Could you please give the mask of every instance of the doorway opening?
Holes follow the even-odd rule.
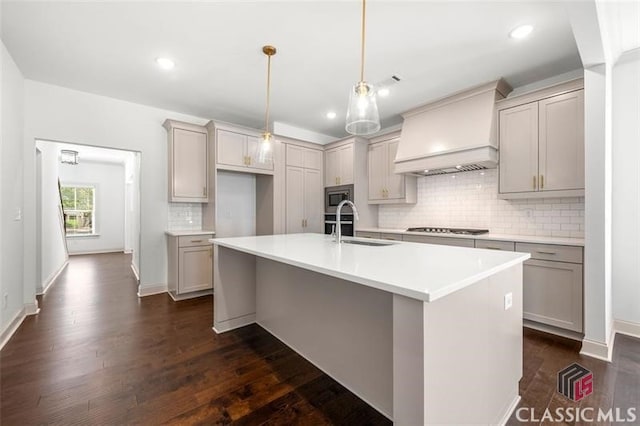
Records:
[[[139,282],[140,246],[140,152],[36,139],[36,294],[44,294],[66,266],[70,256],[92,254],[122,252],[131,254],[131,268]]]

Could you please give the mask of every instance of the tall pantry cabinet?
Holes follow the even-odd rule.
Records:
[[[324,195],[323,186],[323,154],[322,150],[287,142],[285,151],[286,165],[286,193],[285,197],[286,233],[301,233],[308,232],[323,233],[323,199]]]

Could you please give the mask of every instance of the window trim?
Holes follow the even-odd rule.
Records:
[[[92,212],[93,216],[92,225],[92,232],[80,234],[76,233],[69,233],[66,227],[66,223],[64,224],[65,234],[65,238],[84,238],[99,237],[97,206],[97,200],[98,184],[94,183],[79,183],[67,182],[65,183],[61,182],[60,184],[61,188],[89,188],[93,189],[93,207]],[[89,211],[87,210],[69,210],[72,211]],[[63,212],[65,212],[63,207]]]

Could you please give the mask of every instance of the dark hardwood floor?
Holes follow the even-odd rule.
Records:
[[[14,336],[0,353],[0,421],[2,425],[59,424],[247,424],[329,424],[361,425],[391,424],[388,420],[258,326],[251,326],[220,335],[212,331],[212,298],[205,297],[175,303],[165,294],[137,299],[134,278],[129,268],[130,258],[122,253],[72,257],[69,265],[40,303],[41,314],[27,318]],[[567,400],[555,392],[555,373],[571,362],[577,361],[594,372],[595,393],[579,403],[583,406],[635,406],[640,402],[640,340],[618,336],[612,364],[581,357],[575,342],[527,330],[525,334],[524,376],[521,383],[522,405],[539,409],[568,405]],[[518,423],[514,416],[509,423]]]

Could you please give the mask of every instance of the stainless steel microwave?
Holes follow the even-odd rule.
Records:
[[[344,200],[348,200],[353,201],[354,185],[344,185],[342,186],[337,186],[329,187],[325,188],[325,213],[335,213],[337,208],[338,204]],[[348,212],[352,211],[350,207],[347,206],[345,209],[345,214],[347,211],[347,207],[348,207]]]

